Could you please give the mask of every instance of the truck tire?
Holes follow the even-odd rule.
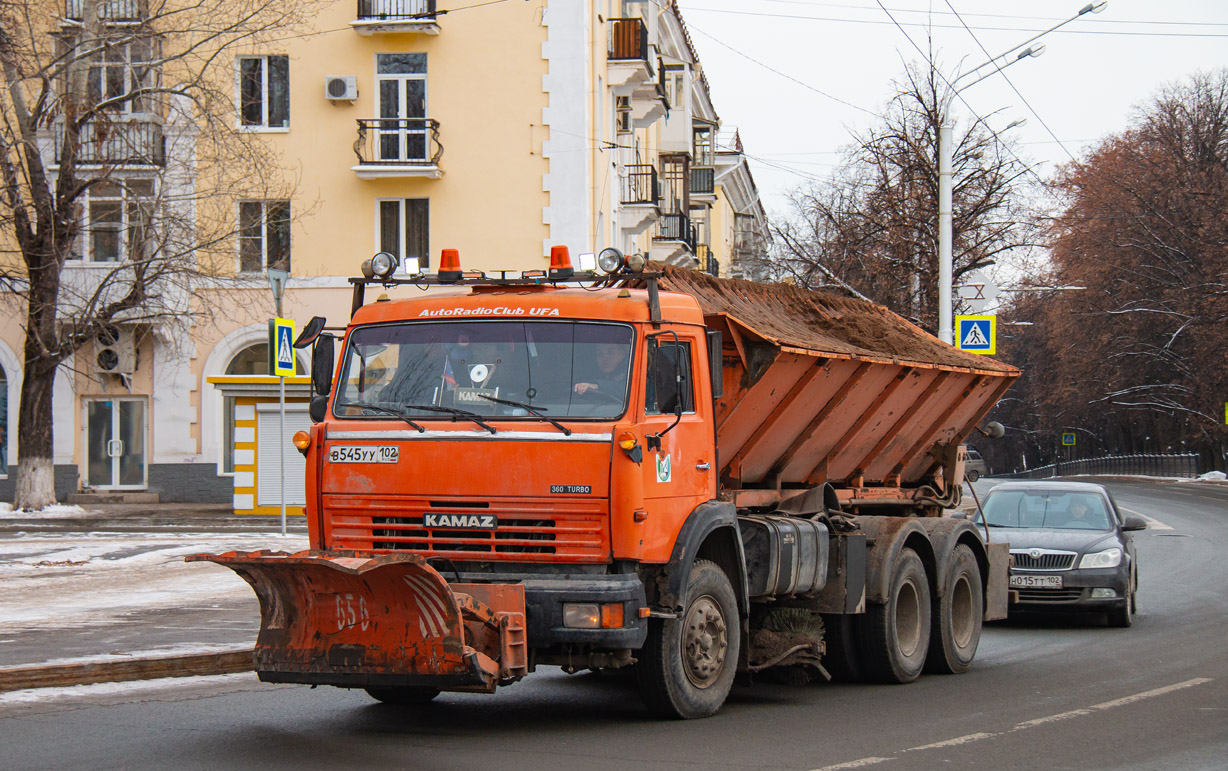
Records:
[[[858,618],[852,615],[830,614],[823,614],[824,636],[826,651],[822,657],[821,662],[835,682],[857,683],[864,681],[864,671],[859,651],[860,645],[857,636]]]
[[[688,719],[710,716],[719,710],[732,687],[740,650],[740,624],[737,601],[729,579],[717,565],[707,560],[697,560],[691,568],[682,615],[676,619],[650,619],[647,639],[640,653],[636,673],[640,693],[650,711],[661,717]]]
[[[384,688],[366,688],[367,694],[381,703],[398,706],[414,706],[426,704],[439,695],[440,690],[422,687],[388,687]]]
[[[929,652],[925,668],[926,673],[955,674],[966,672],[971,666],[981,636],[984,609],[983,584],[979,566],[971,548],[961,543],[952,552],[943,595],[933,606],[932,628]]]
[[[872,682],[904,684],[915,680],[922,672],[929,649],[931,605],[928,578],[922,561],[911,548],[901,548],[893,563],[887,599],[884,604],[870,603],[863,617],[859,634],[863,647],[863,661],[867,678]]]

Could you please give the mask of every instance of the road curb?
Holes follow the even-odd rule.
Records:
[[[161,678],[227,674],[253,671],[253,648],[240,648],[220,652],[85,662],[56,665],[31,665],[0,667],[0,692],[37,688],[58,687]]]

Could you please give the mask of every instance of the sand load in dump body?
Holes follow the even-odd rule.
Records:
[[[717,278],[701,272],[664,267],[661,290],[688,293],[699,302],[708,327],[723,333],[723,391],[716,412],[721,488],[741,507],[787,498],[787,491],[832,484],[845,509],[922,502],[931,514],[958,501],[960,485],[947,483],[956,473],[956,449],[1021,373],[1011,366],[952,348],[887,309],[864,301],[784,285]]]

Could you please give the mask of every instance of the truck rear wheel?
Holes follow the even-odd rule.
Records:
[[[893,563],[886,604],[868,604],[859,632],[863,647],[863,661],[868,679],[882,683],[907,683],[916,679],[923,669],[929,648],[931,605],[928,580],[923,562],[911,548],[901,548]]]
[[[440,691],[436,689],[420,687],[388,687],[384,688],[366,688],[366,692],[373,698],[382,703],[399,706],[413,706],[426,704],[439,695]]]
[[[943,595],[934,606],[936,615],[933,619],[929,653],[925,668],[927,672],[946,674],[963,673],[970,668],[978,646],[983,622],[983,585],[978,564],[971,548],[961,543],[952,552]]]
[[[737,602],[729,578],[711,561],[699,560],[692,566],[681,616],[676,619],[652,619],[649,624],[648,637],[640,653],[636,673],[639,689],[644,702],[653,713],[663,717],[688,719],[710,716],[720,709],[732,686],[740,650],[740,627]]]

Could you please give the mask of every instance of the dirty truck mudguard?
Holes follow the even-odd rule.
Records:
[[[336,551],[264,552],[193,555],[188,561],[211,561],[231,568],[251,585],[260,601],[262,620],[254,655],[254,667],[261,680],[357,687],[424,687],[446,690],[493,691],[497,685],[518,679],[528,672],[523,586],[511,584],[450,584],[418,555]]]
[[[703,503],[691,512],[680,530],[660,587],[657,602],[661,609],[676,612],[681,612],[681,598],[685,597],[691,566],[704,548],[706,557],[714,561],[725,570],[734,590],[742,617],[746,618],[749,612],[749,602],[747,591],[745,558],[735,508],[732,503],[714,500]]]

